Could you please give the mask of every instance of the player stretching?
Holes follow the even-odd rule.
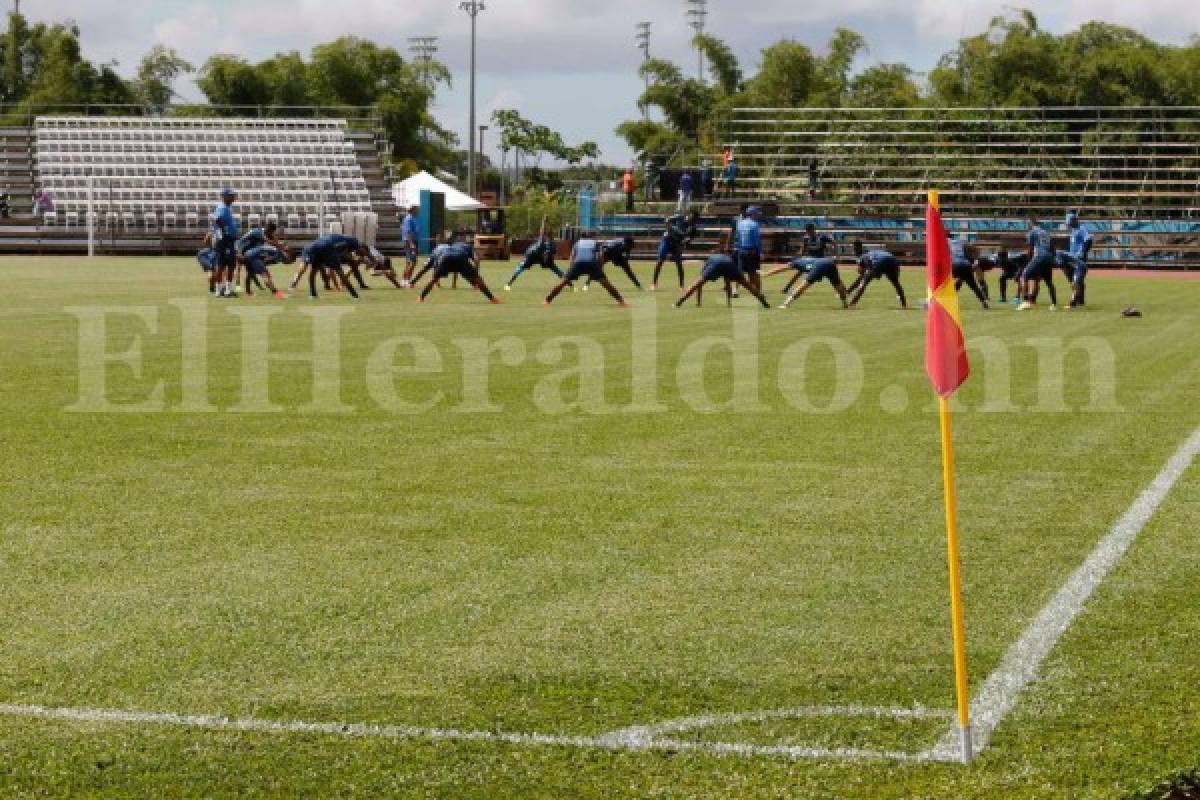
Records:
[[[627,303],[619,292],[606,276],[603,270],[603,257],[598,242],[593,239],[581,239],[575,243],[571,256],[571,264],[566,274],[545,298],[544,305],[550,306],[563,289],[574,281],[583,278],[596,281],[605,288],[621,307],[629,307]]]
[[[787,309],[799,297],[803,295],[815,285],[823,280],[828,280],[841,300],[844,308],[848,308],[848,292],[841,278],[835,258],[821,258],[817,259],[804,257],[796,259],[785,268],[796,270],[796,275],[790,283],[789,287],[797,280],[803,276],[804,280],[802,285],[788,296],[780,308]]]
[[[547,231],[547,219],[543,217],[537,240],[526,250],[523,260],[519,263],[504,287],[505,291],[511,291],[512,286],[522,274],[536,266],[550,271],[561,280],[564,274],[555,264],[556,244]]]
[[[493,304],[499,304],[499,299],[494,296],[484,281],[479,271],[479,262],[471,244],[464,242],[449,244],[437,257],[432,277],[418,298],[418,303],[423,303],[434,287],[440,283],[440,279],[449,275],[460,275],[479,291]],[[435,262],[431,257],[431,263]]]
[[[1051,298],[1050,311],[1057,311],[1057,294],[1053,279],[1053,273],[1055,262],[1055,253],[1051,234],[1041,227],[1035,214],[1029,216],[1030,229],[1027,235],[1029,261],[1022,273],[1021,278],[1023,301],[1017,308],[1021,311],[1032,309],[1036,304],[1039,282],[1045,282]]]
[[[980,283],[983,279],[983,272],[976,264],[974,251],[966,241],[953,237],[949,242],[952,261],[952,274],[957,292],[965,284],[971,289],[985,310],[989,308],[986,286],[986,282]]]
[[[366,261],[371,267],[371,275],[385,277],[396,289],[406,288],[397,278],[397,274],[393,266],[391,258],[374,246],[368,246]]]
[[[251,282],[258,284],[259,276],[264,279],[268,288],[276,299],[285,299],[287,295],[276,287],[269,269],[270,265],[278,263],[292,264],[294,259],[286,249],[282,249],[270,244],[262,244],[246,251],[243,255],[243,260],[245,267],[245,292],[248,297],[253,295]]]
[[[349,276],[343,269],[343,260],[349,260],[352,272],[357,274],[359,285],[363,288],[368,288],[362,280],[361,273],[357,273],[356,257],[366,257],[367,249],[357,238],[336,234],[327,234],[306,247],[303,256],[305,263],[297,274],[297,280],[307,269],[309,282],[310,297],[315,299],[319,296],[315,287],[319,272],[326,281],[326,290],[330,288],[327,276],[338,279],[355,300],[360,298]]]
[[[711,256],[707,261],[700,277],[688,288],[673,306],[680,309],[692,295],[696,295],[698,308],[702,303],[702,292],[705,284],[723,278],[727,305],[732,306],[732,285],[737,284],[744,288],[758,300],[764,308],[769,309],[770,305],[761,292],[749,282],[731,255],[723,253]]]
[[[419,211],[419,206],[411,206],[404,217],[401,226],[402,245],[404,252],[406,265],[403,276],[403,283],[408,289],[416,285],[413,276],[417,263],[418,245],[418,222],[417,215]]]
[[[217,297],[234,297],[234,283],[237,264],[236,244],[239,237],[239,225],[232,208],[238,197],[237,193],[232,187],[226,186],[221,190],[220,201],[214,210],[210,233],[211,248],[217,253],[217,265],[214,271],[215,293]]]
[[[870,283],[875,280],[886,277],[895,289],[902,308],[907,309],[907,298],[899,279],[900,261],[894,254],[884,250],[866,251],[861,240],[855,240],[853,247],[858,263],[859,276],[848,291],[853,294],[848,308],[855,309]]]
[[[617,239],[606,241],[600,244],[601,264],[611,263],[621,268],[637,289],[644,292],[644,289],[633,271],[629,258],[635,242],[631,236],[627,235],[621,239]],[[582,290],[587,291],[590,287],[591,278],[586,278]]]
[[[680,289],[684,287],[685,280],[683,260],[683,249],[696,235],[699,216],[698,211],[692,210],[685,215],[676,215],[667,219],[666,226],[660,245],[650,287],[651,291],[657,290],[660,275],[663,264],[669,259],[676,264]]]
[[[1092,235],[1087,226],[1082,224],[1077,213],[1072,212],[1067,215],[1067,226],[1070,231],[1069,254],[1062,254],[1060,266],[1072,284],[1072,297],[1069,308],[1076,308],[1085,305],[1086,279],[1088,268],[1088,260],[1093,243]]]
[[[791,270],[795,272],[782,291],[787,295],[796,283],[813,267],[824,261],[834,262],[837,251],[836,243],[829,234],[818,234],[814,224],[808,223],[801,244],[802,256],[785,265],[770,270],[763,277],[770,277]]]

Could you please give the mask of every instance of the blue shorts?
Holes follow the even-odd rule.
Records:
[[[417,258],[418,249],[415,243],[409,241],[405,241],[403,247],[404,255],[407,261],[411,262],[415,262]]]
[[[275,247],[268,245],[251,248],[243,255],[246,268],[253,274],[257,275],[266,273],[268,266],[282,260],[282,253]]]
[[[237,257],[236,240],[224,240],[216,243],[212,249],[216,254],[218,266],[224,268],[235,267]]]
[[[218,264],[218,254],[211,248],[205,248],[197,252],[197,260],[204,272],[211,272],[215,270]]]
[[[732,281],[740,281],[745,279],[744,273],[738,267],[735,262],[724,262],[713,265],[706,265],[702,273],[702,278],[707,282],[712,282],[720,279],[724,279]]]
[[[329,268],[340,269],[340,258],[336,250],[332,249],[319,249],[310,247],[305,250],[306,253],[305,258],[309,264],[316,268],[329,269]]]
[[[759,273],[761,266],[761,256],[759,252],[755,250],[739,250],[736,255],[736,259],[738,266],[743,273],[748,274]]]
[[[660,263],[671,259],[677,263],[682,263],[682,244],[674,244],[670,242],[664,237],[660,243],[657,256]]]
[[[572,263],[565,275],[566,280],[573,281],[586,277],[592,280],[599,280],[606,279],[603,269],[598,261],[577,261]]]
[[[820,259],[804,259],[811,262],[804,281],[809,285],[814,285],[823,280],[827,280],[835,286],[842,283],[835,259],[831,258],[824,258]]]
[[[1078,257],[1067,254],[1060,254],[1058,257],[1058,263],[1062,271],[1071,282],[1076,285],[1080,285],[1085,282],[1088,270],[1088,266],[1086,261]]]
[[[873,279],[878,279],[886,277],[892,280],[899,280],[900,263],[895,257],[890,257],[873,263],[870,269],[870,273]]]
[[[478,273],[469,259],[464,257],[443,256],[435,269],[435,278],[443,278],[456,273],[472,283],[478,278]]]

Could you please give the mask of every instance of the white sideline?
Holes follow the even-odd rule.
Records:
[[[1162,470],[1145,489],[1047,604],[1042,609],[1016,642],[1009,648],[1001,663],[984,682],[970,704],[971,725],[977,753],[986,748],[994,731],[1014,707],[1021,693],[1036,677],[1040,666],[1058,641],[1075,620],[1094,591],[1119,561],[1162,504],[1173,487],[1200,453],[1200,428],[1197,428],[1168,461]],[[959,733],[956,722],[928,754],[937,760],[958,761]]]
[[[644,726],[633,726],[595,736],[469,730],[382,724],[288,721],[114,709],[58,707],[29,704],[0,703],[0,716],[106,724],[146,724],[212,730],[324,735],[351,738],[379,738],[399,740],[466,741],[631,751],[701,752],[715,755],[766,756],[799,759],[840,760],[887,760],[914,763],[960,761],[957,722],[931,749],[915,752],[672,739],[669,735],[740,723],[818,717],[868,717],[898,719],[946,719],[950,712],[919,708],[895,709],[867,706],[820,706],[695,716]],[[970,706],[977,754],[986,748],[993,733],[1015,705],[1021,693],[1035,677],[1044,660],[1081,611],[1093,592],[1126,552],[1200,452],[1200,430],[1196,429],[1010,648],[996,670],[985,680]]]

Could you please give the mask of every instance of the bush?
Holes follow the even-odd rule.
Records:
[[[1194,768],[1189,770],[1181,770],[1173,773],[1161,782],[1150,788],[1128,795],[1126,800],[1200,800],[1200,768]]]

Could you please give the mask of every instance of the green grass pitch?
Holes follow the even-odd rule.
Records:
[[[657,413],[621,411],[632,400],[631,311],[617,308],[598,287],[542,308],[549,273],[527,273],[497,308],[467,289],[438,291],[421,307],[410,293],[376,287],[341,320],[341,398],[349,414],[306,414],[312,371],[306,363],[273,363],[269,391],[278,413],[235,413],[242,377],[242,322],[233,310],[275,307],[268,345],[276,354],[311,350],[309,308],[351,307],[345,296],[208,302],[207,397],[217,413],[180,412],[180,314],[168,301],[205,296],[199,271],[189,259],[0,259],[0,555],[2,559],[0,704],[589,736],[691,716],[832,705],[952,709],[953,691],[936,416],[922,365],[924,315],[896,310],[891,291],[874,285],[857,313],[843,312],[824,284],[784,311],[757,314],[759,408],[702,414],[683,400],[677,375],[681,358],[705,336],[731,336],[732,315],[711,289],[703,309],[670,310],[674,291],[628,295],[635,306],[657,303]],[[1200,736],[1196,521],[1200,516],[1200,470],[1193,466],[1057,647],[985,752],[970,766],[613,750],[570,746],[194,729],[160,724],[31,719],[0,713],[0,795],[120,797],[320,796],[488,798],[735,797],[1115,797],[1197,761]],[[993,361],[979,358],[956,421],[971,686],[977,688],[1028,623],[1200,421],[1200,282],[1094,278],[1086,313],[984,311],[962,295],[967,336],[1008,345],[1012,411],[984,412]],[[687,740],[916,751],[932,745],[944,721],[812,718],[728,724],[678,734]],[[112,403],[138,402],[163,380],[163,412],[78,414],[79,326],[69,307],[157,308],[157,332],[126,315],[109,320],[109,352],[141,344],[142,374],[114,364],[107,372]],[[1084,336],[1108,346],[1116,363],[1115,407],[1089,411],[1089,365],[1078,351],[1065,357],[1065,411],[1039,411],[1038,339],[1074,343]],[[421,336],[435,348],[440,370],[405,374],[391,389],[409,403],[438,399],[425,414],[395,414],[373,399],[379,345],[394,336]],[[842,341],[861,358],[861,392],[845,411],[805,414],[787,400],[799,380],[811,405],[824,408],[837,391],[831,350],[814,344],[802,376],[779,366],[785,350],[820,336]],[[549,413],[534,400],[552,390],[573,401],[575,348],[551,355],[556,336],[586,337],[602,353],[605,413]],[[491,356],[488,412],[465,412],[464,339],[518,339],[526,356],[516,367]],[[706,362],[705,387],[716,403],[731,396],[732,357],[717,347]],[[486,265],[485,276],[499,290],[511,265]],[[919,305],[922,276],[909,271],[905,281]],[[1135,303],[1146,318],[1123,320],[1117,311]]]

